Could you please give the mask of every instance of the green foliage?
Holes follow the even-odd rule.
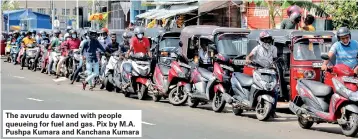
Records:
[[[343,1],[332,1],[326,2],[321,4],[321,7],[325,9],[331,16],[332,18],[334,27],[337,28],[344,26],[345,26],[351,29],[358,29],[358,9],[357,2],[354,0],[345,0]]]
[[[15,10],[19,9],[19,2],[17,1],[10,2],[6,0],[4,1],[2,1],[1,6],[2,13],[4,11],[11,10]]]

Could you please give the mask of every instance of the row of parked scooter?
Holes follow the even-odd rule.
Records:
[[[231,104],[234,115],[240,115],[245,111],[255,111],[258,120],[265,121],[269,119],[275,111],[280,83],[283,78],[277,72],[281,67],[276,65],[283,60],[282,56],[272,63],[264,59],[254,61],[249,65],[245,65],[245,55],[250,51],[241,51],[248,48],[247,36],[253,34],[250,30],[212,26],[187,26],[183,30],[173,31],[162,31],[151,37],[153,58],[141,53],[137,53],[125,59],[121,53],[113,53],[108,60],[102,55],[100,64],[104,65],[100,76],[96,78],[97,84],[102,84],[101,89],[123,93],[125,97],[137,96],[141,100],[151,97],[155,102],[168,98],[170,103],[176,106],[186,104],[193,108],[210,103],[214,112],[222,112],[226,104]],[[303,128],[308,129],[315,123],[338,123],[346,136],[355,136],[358,131],[358,109],[357,104],[358,98],[357,75],[347,66],[338,64],[326,73],[324,83],[303,78],[296,78],[297,85],[293,87],[298,93],[290,103],[289,109],[298,116],[298,123]],[[196,44],[196,40],[200,44],[205,41],[212,58],[210,66],[200,66],[201,60],[197,57],[199,49]],[[293,47],[311,47],[301,42],[314,43],[321,43],[317,40],[327,37],[311,36],[315,39],[303,37],[305,32],[298,32]],[[73,54],[72,64],[74,68],[81,57],[77,51]],[[64,76],[71,77],[72,70],[63,70]],[[251,69],[251,74],[243,73],[243,69]],[[320,60],[328,59],[328,55],[322,55]]]

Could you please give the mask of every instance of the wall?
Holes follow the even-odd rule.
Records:
[[[156,7],[154,6],[142,6],[142,2],[140,1],[131,1],[130,16],[130,22],[134,23],[136,18],[135,17],[140,14],[145,12],[150,9],[154,9]]]

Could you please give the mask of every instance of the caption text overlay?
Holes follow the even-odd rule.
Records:
[[[3,110],[3,137],[142,137],[142,110]]]

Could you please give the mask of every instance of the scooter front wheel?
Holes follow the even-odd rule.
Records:
[[[214,111],[215,112],[222,112],[225,107],[226,103],[226,102],[223,97],[222,94],[224,93],[218,92],[216,93],[215,93],[212,104],[212,108]]]
[[[146,96],[147,88],[145,85],[138,83],[137,86],[137,95],[139,100],[144,100]]]
[[[187,100],[188,99],[188,95],[182,90],[184,89],[179,89],[179,87],[176,87],[172,89],[169,94],[169,101],[172,105],[177,106],[183,105]]]
[[[298,116],[298,122],[300,127],[304,129],[310,129],[314,123],[313,121],[309,121],[301,116]]]
[[[255,109],[257,119],[261,121],[267,121],[270,117],[273,111],[273,104],[265,100],[261,100],[263,101],[257,103],[257,105]]]
[[[355,113],[351,113],[347,116],[348,120],[347,118],[347,124],[343,125],[339,125],[341,126],[341,129],[344,135],[350,137],[355,137],[358,132],[358,115]]]

